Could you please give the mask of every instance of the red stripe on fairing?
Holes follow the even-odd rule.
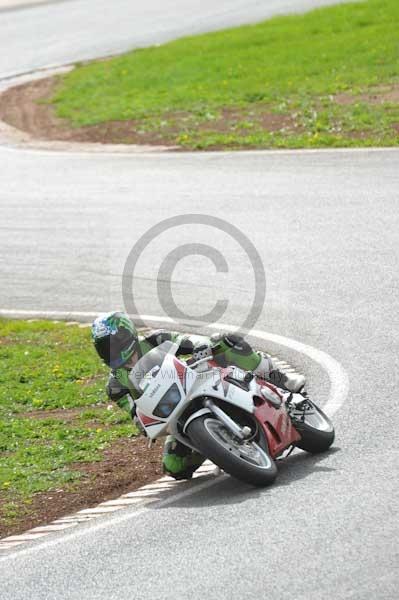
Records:
[[[186,368],[179,360],[175,359],[174,360],[174,365],[176,369],[179,379],[184,390],[185,392],[185,378]]]
[[[152,425],[155,424],[160,424],[163,422],[151,417],[149,417],[137,410],[137,415],[140,419],[143,425],[146,426]]]

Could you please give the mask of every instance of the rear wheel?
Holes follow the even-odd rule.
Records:
[[[277,468],[269,454],[266,440],[260,431],[257,441],[252,440],[244,442],[238,439],[227,429],[225,425],[212,415],[207,414],[197,418],[187,428],[188,435],[201,453],[230,475],[244,482],[257,486],[267,486],[274,482],[277,474]]]
[[[306,398],[303,409],[296,410],[291,414],[291,418],[294,424],[295,428],[301,435],[301,440],[295,444],[297,447],[314,454],[323,452],[329,449],[334,441],[335,433],[332,423],[328,416],[313,402]]]

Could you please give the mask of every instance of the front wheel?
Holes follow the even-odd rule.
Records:
[[[299,448],[313,454],[320,453],[328,450],[334,441],[335,435],[333,424],[327,415],[313,402],[308,399],[306,399],[302,410],[296,411],[291,415],[294,426],[301,436],[301,440],[295,444]]]
[[[227,473],[244,482],[257,486],[267,486],[274,482],[277,474],[276,465],[269,455],[266,440],[263,436],[256,442],[252,440],[243,442],[234,437],[232,433],[217,419],[212,415],[204,415],[191,422],[187,429],[187,433],[200,452]]]

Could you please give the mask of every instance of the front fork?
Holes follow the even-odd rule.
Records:
[[[200,409],[191,415],[186,422],[183,429],[183,433],[185,433],[189,424],[194,420],[206,414],[214,415],[226,428],[234,437],[243,442],[250,436],[252,432],[250,427],[246,426],[240,427],[237,423],[209,398],[204,401],[204,407]]]
[[[236,437],[241,441],[243,441],[248,438],[251,434],[251,428],[247,426],[241,427],[219,407],[211,400],[207,399],[204,403],[205,407],[209,409],[225,426],[232,435]]]

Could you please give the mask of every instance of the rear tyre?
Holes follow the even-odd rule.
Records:
[[[266,440],[263,436],[256,441],[239,442],[222,423],[212,415],[206,414],[194,420],[187,428],[187,433],[194,444],[200,452],[227,473],[243,482],[257,486],[267,486],[273,483],[277,475],[277,468],[269,454]]]
[[[332,423],[328,416],[314,403],[308,399],[306,400],[308,407],[301,416],[297,415],[291,415],[295,428],[301,434],[301,440],[294,445],[299,448],[313,454],[324,452],[330,448],[334,441],[335,433]]]

